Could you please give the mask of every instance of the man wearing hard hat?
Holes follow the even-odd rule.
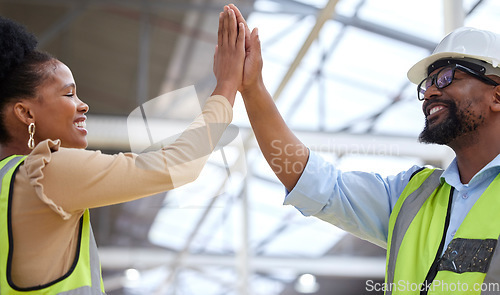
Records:
[[[374,173],[354,172],[342,172],[303,145],[286,125],[264,85],[261,74],[262,62],[257,31],[247,31],[247,56],[245,62],[243,85],[241,91],[250,121],[264,156],[288,192],[284,202],[294,206],[305,216],[315,216],[387,249],[386,281],[379,289],[388,294],[500,294],[500,213],[500,75],[500,35],[471,28],[460,28],[443,39],[432,55],[418,62],[408,72],[409,79],[418,86],[418,99],[422,101],[426,125],[420,136],[422,142],[449,145],[457,155],[446,171],[415,166],[394,176],[384,178]],[[236,11],[239,21],[245,21],[235,7],[231,6]]]

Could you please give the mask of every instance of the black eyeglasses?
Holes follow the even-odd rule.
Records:
[[[436,85],[437,89],[442,89],[448,86],[452,83],[456,69],[468,74],[490,85],[496,86],[500,85],[500,84],[480,73],[467,67],[457,64],[453,64],[444,67],[435,74],[424,79],[419,84],[417,88],[417,96],[418,100],[423,101],[424,99],[425,93],[432,85]]]

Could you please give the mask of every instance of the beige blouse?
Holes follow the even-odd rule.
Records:
[[[14,246],[12,274],[13,282],[20,287],[29,287],[48,283],[64,275],[69,269],[75,256],[78,234],[79,220],[86,208],[92,208],[125,202],[173,189],[196,179],[225,129],[232,119],[232,108],[227,99],[221,96],[212,96],[207,101],[202,112],[174,143],[157,151],[140,154],[126,153],[107,155],[97,151],[62,148],[59,140],[47,140],[38,144],[19,169],[14,182],[12,213],[13,239]]]

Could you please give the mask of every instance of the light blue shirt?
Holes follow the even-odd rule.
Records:
[[[387,243],[389,218],[394,206],[413,173],[422,167],[415,166],[394,176],[384,177],[376,173],[371,173],[355,171],[343,172],[335,168],[333,164],[325,160],[311,150],[308,162],[303,173],[293,190],[287,194],[284,204],[295,206],[303,215],[317,217],[357,236],[385,248]],[[455,188],[451,210],[450,223],[447,233],[444,250],[452,239],[458,228],[473,205],[500,171],[500,154],[472,178],[468,184],[461,184],[456,159],[452,162],[442,175],[441,180],[446,182]]]

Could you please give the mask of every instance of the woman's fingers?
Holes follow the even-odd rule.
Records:
[[[213,58],[214,62],[213,63],[213,72],[216,76],[217,72],[217,65],[218,49],[218,45],[216,45],[215,48],[214,56]]]
[[[237,7],[233,4],[229,4],[229,8],[233,10],[235,14],[237,22],[239,23],[243,23],[245,27],[245,33],[249,35],[250,33],[250,31],[246,22],[243,16]]]
[[[239,26],[237,22],[236,16],[234,10],[230,9],[229,8],[229,13],[231,25],[231,29],[230,34],[231,40],[234,40],[234,44],[236,44],[239,35],[238,28]]]
[[[239,26],[235,12],[235,11],[227,6],[225,6],[224,11],[220,13],[219,18],[218,41],[218,46],[220,47],[227,46],[232,45],[230,46],[235,46],[240,35],[240,32],[243,31],[244,33],[244,29],[239,28]]]
[[[219,25],[217,46],[214,55],[214,66],[213,70],[217,80],[217,84],[213,93],[223,95],[233,104],[236,93],[242,82],[243,76],[243,67],[245,56],[245,31],[243,23],[239,24],[235,12],[229,6],[225,6],[223,11],[219,16]]]
[[[219,20],[218,35],[218,39],[217,44],[220,48],[222,46],[223,38],[223,26],[224,12],[221,12],[219,15]]]
[[[236,47],[243,51],[244,53],[245,49],[245,36],[246,36],[244,24],[243,23],[239,23],[238,26],[238,35],[236,43]]]

